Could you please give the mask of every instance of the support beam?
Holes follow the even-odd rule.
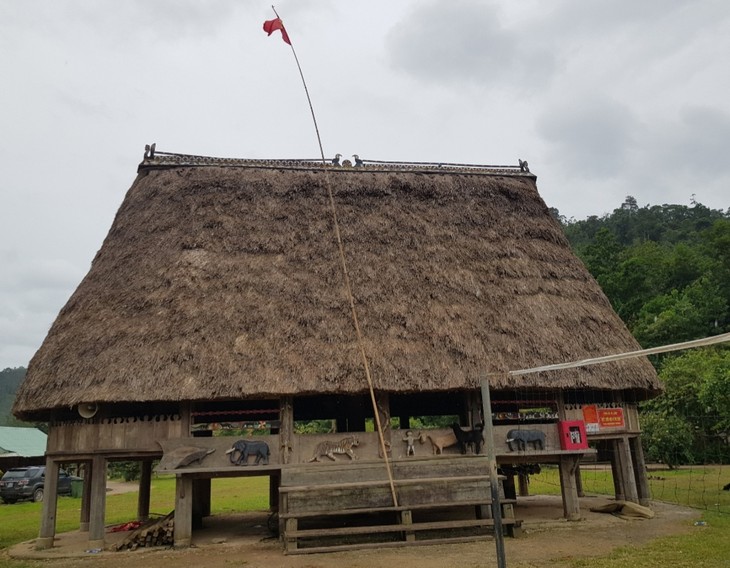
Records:
[[[176,478],[176,494],[174,524],[174,547],[190,547],[192,540],[193,493],[193,480],[188,476],[181,475]]]
[[[82,464],[83,470],[83,481],[81,502],[80,515],[80,523],[79,532],[89,532],[89,523],[91,508],[91,490],[92,468],[91,462],[86,461]]]
[[[294,422],[293,397],[289,396],[283,396],[280,400],[280,412],[279,416],[280,424],[279,433],[280,455],[280,463],[285,464],[289,464],[291,460],[292,447],[294,432]]]
[[[624,485],[623,490],[626,500],[631,502],[638,503],[639,499],[638,491],[630,445],[627,437],[622,437],[617,440],[617,447],[619,454],[619,463],[621,468]]]
[[[607,444],[609,449],[610,460],[614,485],[615,497],[616,500],[625,500],[624,485],[622,468],[620,464],[621,459],[620,458],[617,440],[613,439],[611,440],[607,440]]]
[[[380,422],[383,432],[383,437],[386,444],[386,448],[390,448],[392,443],[392,438],[391,417],[390,408],[389,393],[381,391],[375,392],[376,405]],[[379,457],[383,458],[382,449],[379,444],[378,453]]]
[[[58,477],[60,466],[58,462],[50,458],[46,458],[46,469],[44,485],[44,493],[41,522],[39,537],[36,543],[36,549],[47,549],[52,547],[55,535],[57,507],[58,481]]]
[[[575,474],[575,479],[577,490],[578,497],[585,497],[585,493],[583,488],[581,468],[580,467],[580,462],[577,464]]]
[[[646,464],[640,437],[634,437],[629,440],[631,448],[631,452],[633,459],[635,477],[636,477],[639,501],[642,506],[648,506],[651,499],[651,492],[647,476]]]
[[[529,475],[521,473],[518,476],[518,495],[521,497],[525,497],[529,496]]]
[[[575,474],[579,461],[579,457],[572,455],[564,455],[560,457],[559,466],[560,480],[564,511],[565,518],[570,521],[576,521],[581,519],[580,508]]]
[[[141,462],[141,470],[139,486],[137,513],[137,520],[141,521],[145,521],[149,519],[150,504],[151,486],[152,460],[145,460]]]
[[[106,477],[107,461],[103,456],[95,455],[92,461],[92,474],[90,498],[89,541],[89,549],[104,549],[106,490]]]
[[[192,518],[192,525],[193,529],[198,529],[203,527],[203,517],[210,516],[211,504],[211,479],[193,479],[192,489],[193,493]]]

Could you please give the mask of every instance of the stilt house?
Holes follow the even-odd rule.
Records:
[[[183,547],[210,511],[210,480],[221,476],[265,475],[271,478],[271,499],[289,553],[299,551],[323,536],[351,537],[380,531],[408,544],[443,528],[490,528],[483,456],[461,454],[451,428],[428,430],[415,417],[452,417],[467,431],[485,420],[494,420],[496,458],[507,478],[525,476],[535,464],[559,463],[566,518],[578,519],[579,462],[597,452],[610,456],[618,497],[639,502],[648,499],[636,404],[661,390],[652,365],[644,358],[510,377],[509,371],[636,350],[638,346],[569,244],[538,193],[535,177],[527,168],[367,162],[348,167],[307,161],[218,159],[148,152],[90,269],[61,312],[31,362],[13,411],[21,420],[48,421],[47,483],[39,546],[52,546],[55,527],[54,473],[67,461],[87,465],[80,523],[92,547],[104,545],[106,467],[110,461],[141,461],[139,517],[148,516],[152,465],[176,475],[175,544]],[[266,443],[268,451],[234,449],[233,438],[212,435],[231,424],[255,430],[242,441]],[[362,341],[357,341],[327,189],[332,195]],[[477,513],[456,521],[433,517],[440,509],[461,505]],[[365,526],[343,524],[341,514],[391,515]],[[479,382],[486,377],[491,385],[491,417],[482,412]],[[317,419],[330,427],[328,433],[304,433],[300,425]],[[361,353],[369,363],[376,404],[372,404]],[[516,492],[507,485],[504,496],[507,522]],[[382,425],[384,445],[371,427],[376,408]]]

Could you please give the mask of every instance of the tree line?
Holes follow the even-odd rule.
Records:
[[[638,206],[636,199],[629,195],[618,208],[602,217],[592,216],[584,220],[564,219],[557,210],[551,210],[561,223],[573,249],[599,283],[616,311],[642,346],[647,348],[727,333],[730,329],[730,211],[713,210],[693,200],[691,206],[676,205]],[[666,389],[665,394],[645,404],[642,409],[642,424],[644,445],[650,460],[663,462],[671,467],[685,463],[727,463],[730,458],[730,348],[725,344],[715,347],[690,350],[651,358]]]

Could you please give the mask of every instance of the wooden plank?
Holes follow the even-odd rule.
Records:
[[[425,510],[442,509],[477,506],[482,505],[489,506],[491,502],[488,497],[483,499],[464,501],[456,501],[409,505],[375,507],[351,509],[336,509],[320,510],[300,512],[292,512],[280,513],[280,518],[311,518],[316,517],[339,516],[386,512],[398,512],[406,510]],[[517,500],[501,500],[500,502],[505,506],[515,504]]]
[[[423,539],[413,542],[401,541],[378,542],[312,547],[300,548],[290,551],[285,549],[285,554],[306,554],[328,552],[337,552],[367,549],[395,548],[405,546],[418,546],[440,544],[452,544],[479,541],[487,540],[493,538],[487,533],[479,535]]]
[[[287,537],[303,538],[347,536],[401,532],[405,532],[404,526],[400,524],[392,524],[390,525],[374,525],[350,527],[336,527],[320,529],[301,529],[294,531],[287,531]],[[408,525],[407,531],[420,531],[494,526],[494,519],[470,519],[466,520],[437,521],[416,523]],[[514,519],[504,519],[503,524],[516,523]]]
[[[332,483],[316,485],[300,486],[282,486],[279,491],[288,493],[299,492],[304,492],[309,493],[320,490],[327,491],[334,489],[376,487],[384,485],[389,485],[389,480],[381,480],[356,482]],[[472,481],[489,481],[489,477],[485,475],[475,475],[471,476],[443,477],[404,479],[398,479],[394,480],[396,485],[404,486],[408,485],[425,484],[440,482],[447,482],[460,483]]]

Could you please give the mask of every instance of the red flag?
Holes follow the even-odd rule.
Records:
[[[291,43],[285,28],[281,19],[277,17],[276,19],[265,21],[263,25],[263,30],[270,36],[273,32],[277,30],[281,30],[282,38],[287,44],[291,45]]]

